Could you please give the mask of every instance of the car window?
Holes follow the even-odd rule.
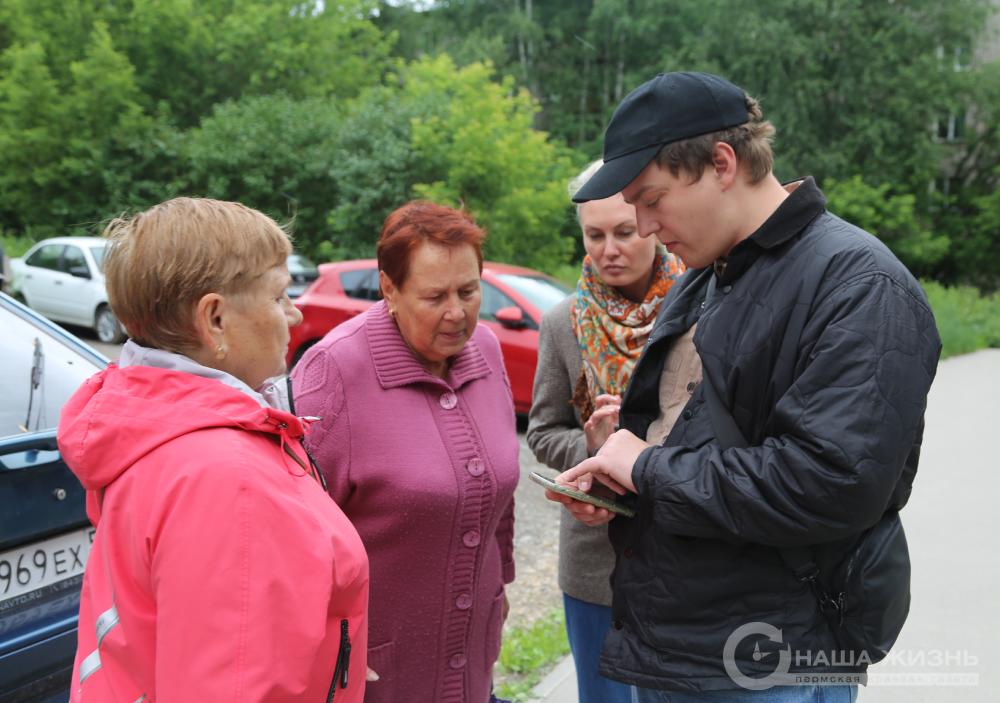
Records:
[[[60,258],[64,245],[45,245],[34,252],[26,261],[28,265],[40,268],[55,270],[59,270]]]
[[[540,276],[529,276],[517,274],[498,274],[498,278],[525,298],[543,314],[573,292],[570,288],[552,279]]]
[[[90,251],[99,271],[103,273],[105,246],[90,246]]]
[[[506,307],[517,306],[516,302],[496,287],[488,282],[482,280],[481,285],[482,290],[481,303],[479,315],[480,319],[492,321],[496,321],[495,313],[499,310]]]
[[[5,331],[0,337],[0,358],[5,360],[0,366],[0,437],[55,428],[58,423],[61,408],[77,388],[100,368],[55,337],[5,308],[0,307],[0,326]]]
[[[61,270],[68,273],[75,267],[82,267],[89,271],[87,263],[82,250],[78,246],[68,245],[64,249],[62,261]]]
[[[347,296],[355,299],[375,301],[382,299],[378,282],[377,269],[373,268],[344,271],[339,274],[342,288]]]

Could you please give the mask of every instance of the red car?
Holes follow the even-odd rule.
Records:
[[[480,319],[493,330],[500,342],[513,392],[515,412],[526,415],[531,407],[532,387],[537,359],[539,326],[542,314],[573,291],[559,281],[532,269],[484,261]],[[381,298],[376,259],[366,259],[319,265],[319,278],[294,302],[303,314],[303,322],[291,330],[288,357],[290,366],[334,327],[365,310]]]

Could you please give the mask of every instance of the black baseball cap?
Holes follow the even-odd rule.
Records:
[[[604,142],[603,165],[571,199],[577,203],[607,198],[619,192],[638,176],[665,144],[748,123],[747,97],[744,91],[723,78],[711,74],[696,72],[673,72],[658,75],[632,91],[617,108],[605,132]]]

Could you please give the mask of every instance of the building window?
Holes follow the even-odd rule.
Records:
[[[952,70],[957,72],[970,69],[971,63],[971,47],[967,45],[960,45],[956,46],[937,46],[937,56],[940,62],[950,62]]]
[[[936,132],[938,140],[946,142],[953,142],[962,139],[964,131],[965,115],[963,112],[949,114],[948,116],[939,118],[937,122]]]

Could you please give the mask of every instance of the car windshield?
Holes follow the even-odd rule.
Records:
[[[56,428],[61,408],[80,385],[101,368],[44,329],[12,312],[9,308],[0,305],[0,326],[5,331],[0,337],[0,357],[5,361],[0,367],[0,438],[31,432]]]
[[[553,279],[547,277],[516,274],[499,274],[498,279],[502,281],[524,297],[543,314],[571,293],[572,289]]]
[[[104,270],[103,266],[104,260],[105,248],[104,244],[90,247],[90,251],[99,271],[103,274]]]

